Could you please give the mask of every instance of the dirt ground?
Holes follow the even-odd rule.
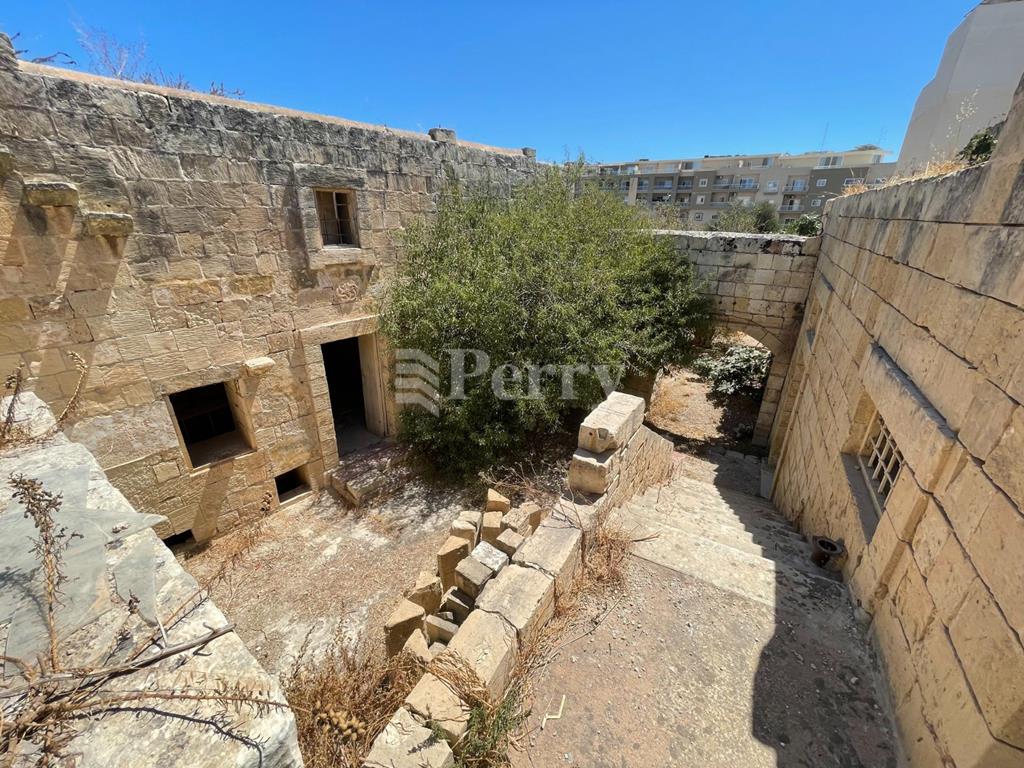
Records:
[[[709,396],[710,386],[691,370],[686,368],[678,368],[658,378],[647,422],[675,442],[677,446],[703,443],[727,446],[751,453],[749,442],[756,420],[759,403],[743,398],[732,398],[724,404],[714,402]]]
[[[213,599],[236,626],[236,630],[251,652],[273,673],[288,670],[305,642],[313,655],[340,631],[349,643],[382,641],[381,628],[401,592],[412,585],[419,570],[435,567],[435,554],[459,511],[473,506],[473,498],[413,480],[389,499],[360,510],[349,509],[329,491],[294,499],[268,516],[255,536],[255,545],[230,572],[230,577],[213,588]],[[185,568],[202,583],[254,533],[249,527],[227,533],[193,555],[179,554]]]

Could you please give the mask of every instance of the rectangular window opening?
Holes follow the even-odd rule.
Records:
[[[283,503],[302,495],[310,491],[310,486],[306,476],[305,467],[297,467],[275,477],[275,485],[279,503]]]
[[[180,433],[193,467],[198,467],[226,459],[251,450],[251,446],[237,423],[225,384],[221,382],[170,394],[169,398]]]
[[[315,195],[323,246],[358,246],[355,217],[354,192],[347,190],[316,190]]]
[[[898,478],[904,463],[904,459],[889,430],[880,415],[876,412],[867,433],[858,457],[860,468],[872,497],[877,512],[880,517],[885,508],[886,502]]]

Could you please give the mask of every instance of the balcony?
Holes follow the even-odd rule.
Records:
[[[726,208],[730,207],[735,204],[735,201],[713,201],[709,203],[709,207],[716,208]]]
[[[793,202],[780,205],[778,210],[781,212],[796,212],[804,210],[803,204],[799,202]]]
[[[808,186],[806,182],[802,182],[798,183],[787,183],[783,191],[786,193],[804,193],[808,191]]]
[[[677,189],[683,191],[692,190],[694,186],[692,182],[690,182],[685,184],[681,183],[678,185]]]
[[[712,185],[715,189],[727,189],[733,186],[733,182],[731,180],[727,181],[720,181],[716,180]]]

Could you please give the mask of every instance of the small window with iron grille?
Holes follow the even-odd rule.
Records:
[[[323,246],[358,246],[357,231],[355,217],[355,200],[353,191],[343,190],[316,190],[316,201]]]
[[[866,436],[859,455],[859,463],[878,514],[881,515],[888,497],[897,480],[904,463],[903,457],[892,435],[879,414],[876,412]]]

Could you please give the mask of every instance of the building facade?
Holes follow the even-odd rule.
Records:
[[[640,160],[628,163],[598,164],[590,167],[588,176],[605,188],[620,193],[628,203],[645,205],[670,204],[678,207],[681,220],[700,228],[715,221],[723,209],[736,205],[752,205],[766,201],[778,209],[780,221],[787,223],[807,214],[820,214],[825,201],[841,195],[845,188],[854,185],[874,186],[884,181],[892,174],[895,164],[883,162],[886,151],[871,145],[843,152],[822,151],[791,155],[782,153],[747,155],[713,156],[676,160]]]
[[[73,400],[76,405],[63,426],[72,439],[89,447],[112,482],[138,508],[167,517],[157,533],[205,539],[258,512],[268,496],[275,501],[303,487],[318,488],[349,446],[396,429],[386,350],[377,332],[377,295],[394,262],[401,230],[433,209],[445,176],[511,188],[537,168],[533,150],[492,148],[457,140],[454,132],[437,128],[424,135],[201,94],[113,80],[17,61],[8,39],[0,34],[0,367],[5,376],[21,368],[28,389],[59,414]]]
[[[908,173],[933,161],[947,160],[960,151],[977,131],[1001,122],[1006,116],[1024,68],[1024,0],[986,0],[970,12],[949,38],[934,79],[923,88],[917,100],[898,160],[901,173]]]

